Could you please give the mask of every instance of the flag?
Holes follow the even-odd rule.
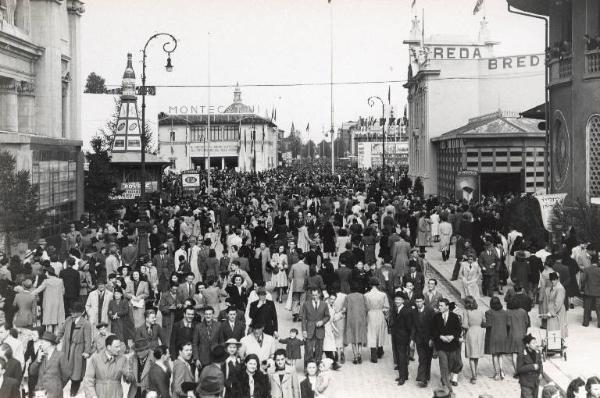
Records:
[[[277,120],[276,117],[277,119],[276,107],[274,110],[274,119],[272,120],[276,121]]]
[[[389,84],[388,89],[388,104],[391,104],[391,87]]]
[[[306,130],[306,132],[309,132],[309,123],[307,123]]]
[[[475,6],[473,10],[473,15],[476,15],[481,9],[483,5],[484,1],[485,0],[477,0]]]
[[[416,4],[416,0],[413,0],[411,5],[411,9],[414,8]]]

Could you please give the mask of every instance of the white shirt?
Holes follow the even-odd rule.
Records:
[[[11,348],[13,352],[13,357],[20,362],[22,369],[24,369],[25,362],[24,357],[24,350],[23,345],[20,340],[13,338],[10,334],[4,341],[4,343],[7,343]]]

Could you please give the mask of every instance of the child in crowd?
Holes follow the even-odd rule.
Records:
[[[317,382],[315,388],[318,397],[324,398],[331,395],[331,378],[332,380],[331,368],[333,364],[333,360],[329,358],[324,358],[319,365],[319,373],[317,377]]]
[[[285,339],[279,339],[279,343],[286,345],[286,356],[288,359],[290,365],[295,368],[297,360],[302,358],[301,352],[301,348],[305,342],[297,338],[298,332],[297,328],[292,328],[289,333],[289,337]]]

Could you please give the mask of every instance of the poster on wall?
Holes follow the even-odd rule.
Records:
[[[544,226],[548,231],[552,232],[553,211],[554,207],[558,204],[562,204],[567,194],[565,193],[557,193],[555,194],[540,194],[535,196],[535,197],[539,203],[543,222]]]
[[[463,170],[457,172],[455,179],[455,199],[462,200],[468,202],[480,200],[480,176],[478,171],[468,170]]]
[[[189,189],[194,190],[199,188],[200,186],[200,174],[198,173],[186,173],[181,175],[182,181],[182,188],[185,189]]]

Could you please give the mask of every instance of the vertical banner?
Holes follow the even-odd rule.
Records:
[[[552,232],[551,228],[551,224],[553,217],[553,210],[556,204],[563,202],[567,194],[565,193],[557,193],[555,194],[548,194],[536,195],[535,197],[539,203],[543,222],[544,226],[548,231]]]
[[[470,170],[463,170],[457,172],[455,179],[455,198],[458,200],[462,200],[467,202],[476,201],[480,201],[480,176],[478,171]]]

